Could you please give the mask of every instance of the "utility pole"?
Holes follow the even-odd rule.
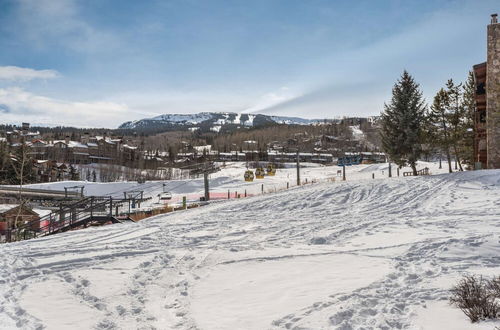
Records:
[[[209,193],[209,188],[208,173],[208,169],[205,162],[204,170],[203,175],[204,173],[204,187],[205,197],[205,201],[209,201],[210,198]]]
[[[299,186],[301,185],[300,178],[300,164],[299,155],[299,151],[297,148],[296,161],[297,178],[297,186]]]

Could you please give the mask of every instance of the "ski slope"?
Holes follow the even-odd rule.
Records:
[[[148,181],[142,184],[132,181],[126,182],[98,183],[83,181],[66,181],[26,185],[31,188],[59,190],[63,191],[65,187],[84,186],[84,196],[99,196],[108,195],[120,198],[124,196],[124,192],[133,191],[143,191],[145,197],[152,197],[150,201],[142,204],[144,208],[153,207],[159,201],[157,197],[163,190],[163,183],[166,190],[172,193],[174,201],[181,201],[183,196],[187,196],[189,200],[197,200],[204,195],[204,186],[203,177],[196,179],[187,179],[163,181]],[[278,169],[275,176],[267,176],[263,179],[256,179],[252,182],[245,182],[243,176],[246,169],[246,162],[227,162],[221,166],[221,171],[209,175],[210,183],[210,192],[227,195],[228,190],[233,197],[236,192],[243,196],[245,191],[249,194],[254,195],[279,191],[296,185],[296,172],[295,163],[285,164],[286,168]],[[338,166],[327,166],[311,163],[301,163],[300,177],[302,183],[342,181],[342,175],[338,173],[342,168]],[[388,163],[366,165],[356,165],[346,167],[346,176],[348,182],[357,182],[365,180],[372,180],[373,175],[375,179],[388,178]],[[439,169],[438,163],[426,162],[418,162],[418,170],[428,166],[433,174],[446,173],[445,163],[443,169]],[[408,168],[404,168],[400,171],[401,177],[403,172],[412,170]],[[393,175],[396,176],[396,165],[393,163]]]
[[[358,168],[359,176],[367,174],[370,178],[344,182],[329,182],[293,188],[283,192],[217,203],[199,208],[152,217],[141,222],[92,228],[0,246],[0,323],[3,329],[291,329],[493,329],[499,322],[470,324],[463,313],[447,304],[449,287],[464,273],[491,275],[500,273],[500,169],[417,177],[371,179],[372,171]]]

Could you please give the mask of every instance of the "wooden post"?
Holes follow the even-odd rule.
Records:
[[[205,170],[204,175],[204,193],[205,201],[209,201],[210,198],[209,193],[209,187],[208,174],[207,170]]]
[[[376,174],[372,173],[372,179],[375,179],[375,175]]]
[[[227,194],[229,200],[230,198],[230,191],[228,189],[228,196]]]
[[[247,197],[247,190],[245,189],[244,193],[244,197]]]
[[[346,180],[345,165],[341,166],[343,167],[343,181],[347,181]]]
[[[60,217],[60,221],[63,222],[64,222],[65,218],[62,205],[60,205],[60,212],[59,210]]]
[[[300,178],[300,167],[299,150],[297,150],[296,159],[296,163],[297,179],[297,186],[299,186],[301,185]]]
[[[262,183],[261,188],[261,192],[263,195],[264,191],[264,186]]]
[[[289,189],[289,182],[287,182],[287,189]]]
[[[186,209],[187,209],[187,197],[185,196],[183,196],[183,208]]]
[[[112,217],[113,211],[113,205],[112,198],[110,195],[110,204],[109,217]]]

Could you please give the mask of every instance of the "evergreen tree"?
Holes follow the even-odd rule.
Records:
[[[422,153],[422,145],[424,142],[424,130],[426,122],[426,107],[419,86],[414,80],[409,73],[405,70],[400,78],[393,87],[391,103],[384,105],[384,111],[381,115],[381,137],[383,149],[396,164],[404,167],[407,163],[412,169],[414,175],[417,175],[416,163]]]
[[[173,147],[171,146],[169,146],[168,149],[168,154],[169,160],[171,163],[175,163],[174,162],[176,158],[176,153]]]
[[[452,79],[449,79],[446,85],[447,89],[447,93],[449,98],[449,105],[448,112],[450,131],[450,136],[451,140],[450,143],[453,149],[454,154],[455,158],[455,164],[459,166],[460,171],[464,171],[461,164],[459,149],[459,142],[461,141],[463,133],[462,130],[462,120],[464,117],[464,109],[462,101],[462,84],[455,85]]]
[[[7,184],[7,178],[8,178],[7,174],[9,166],[10,166],[9,161],[9,151],[7,143],[5,142],[0,141],[0,184]]]
[[[73,165],[70,164],[69,168],[70,180],[74,180],[75,181],[79,179],[79,177],[78,173]]]
[[[459,170],[463,170],[462,163],[472,164],[473,154],[473,118],[475,106],[475,91],[473,74],[469,73],[468,81],[463,85],[461,84],[456,85],[451,78],[446,84],[446,89],[442,89],[436,94],[431,110],[429,118],[429,131],[431,134],[432,145],[446,155],[450,174],[452,172],[451,163],[452,153]]]
[[[452,141],[450,132],[449,121],[449,117],[447,111],[450,103],[449,94],[442,87],[434,98],[429,115],[429,131],[430,144],[440,150],[440,152],[446,155],[450,174],[452,172],[450,146]]]
[[[463,86],[463,95],[462,99],[463,117],[461,121],[461,140],[459,144],[459,148],[460,156],[464,163],[472,166],[474,162],[473,148],[474,136],[473,125],[474,127],[474,115],[476,107],[475,94],[475,86],[474,75],[472,71],[469,71],[467,80]]]

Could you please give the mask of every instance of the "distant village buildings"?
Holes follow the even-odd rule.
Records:
[[[215,148],[211,145],[192,146],[193,140],[174,140],[175,145],[163,143],[163,149],[154,149],[146,145],[144,137],[130,136],[108,136],[105,132],[95,136],[88,133],[65,135],[63,139],[58,131],[43,134],[30,128],[29,123],[23,123],[21,127],[14,127],[5,132],[0,132],[0,147],[6,147],[12,158],[18,151],[23,151],[32,164],[30,182],[50,182],[68,180],[84,180],[105,182],[121,179],[138,179],[142,176],[152,178],[167,177],[173,168],[186,169],[193,165],[207,161],[286,162],[294,162],[297,157],[296,150],[300,147],[299,158],[301,162],[311,162],[325,164],[331,164],[346,153],[358,153],[365,163],[379,162],[385,160],[384,156],[368,150],[379,150],[373,146],[369,149],[362,129],[368,127],[377,121],[378,117],[360,118],[345,118],[340,119],[338,124],[324,123],[333,126],[326,129],[316,129],[316,132],[298,130],[292,134],[281,134],[276,141],[257,138],[227,141]],[[154,137],[148,137],[152,145],[158,146]]]
[[[129,144],[122,138],[113,138],[105,136],[91,136],[85,132],[79,141],[70,140],[70,136],[66,136],[64,140],[43,140],[39,132],[33,132],[29,130],[29,123],[22,123],[22,129],[16,129],[6,132],[6,141],[10,146],[14,148],[24,143],[30,147],[29,156],[36,160],[49,160],[62,163],[79,164],[102,163],[113,164],[130,165],[139,158],[138,147]]]
[[[137,146],[133,145],[132,141],[119,137],[109,137],[105,134],[101,136],[92,136],[88,133],[84,133],[77,141],[71,139],[67,135],[64,140],[43,139],[39,131],[30,131],[30,127],[29,123],[22,123],[21,128],[15,128],[4,133],[4,137],[0,138],[0,143],[5,143],[13,151],[22,146],[23,144],[28,147],[27,156],[33,160],[33,164],[36,171],[37,181],[44,182],[49,182],[67,179],[71,179],[70,166],[94,164],[103,164],[120,165],[130,167],[137,167],[141,159],[146,159]]]
[[[487,61],[473,67],[475,77],[476,89],[476,110],[474,118],[474,159],[476,169],[483,168],[500,168],[500,25],[497,14],[491,15],[491,22],[487,28]]]

